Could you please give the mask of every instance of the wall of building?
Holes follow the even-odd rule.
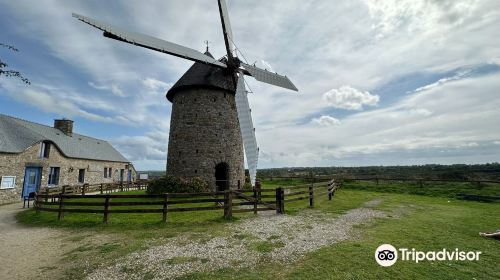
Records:
[[[127,181],[128,169],[132,170],[132,180],[135,180],[136,176],[135,170],[127,163],[121,162],[112,162],[69,158],[65,157],[55,146],[51,144],[50,153],[48,158],[40,158],[41,142],[29,148],[22,153],[18,154],[12,154],[0,153],[0,176],[16,176],[15,188],[11,189],[0,189],[0,204],[13,202],[21,200],[21,196],[23,188],[25,168],[30,166],[42,168],[41,186],[47,186],[50,172],[50,167],[60,167],[60,173],[58,186],[69,185],[78,185],[78,181],[79,169],[85,169],[85,183],[92,184],[119,182],[120,169],[124,169],[124,181]],[[111,178],[104,178],[104,167],[113,169]]]
[[[177,92],[173,98],[173,102],[168,149],[167,168],[167,174],[187,178],[198,177],[205,180],[215,188],[215,166],[220,163],[226,163],[229,167],[229,184],[232,189],[245,184],[243,147],[241,133],[236,109],[235,96],[227,91],[212,89],[188,89]]]

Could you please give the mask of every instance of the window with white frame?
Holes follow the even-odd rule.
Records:
[[[49,158],[50,150],[50,142],[44,141],[41,145],[40,158]]]
[[[10,189],[15,187],[15,184],[16,176],[2,176],[1,179],[0,185],[0,189]]]
[[[59,180],[60,168],[58,167],[50,167],[50,170],[48,182],[49,185],[57,185],[59,184]]]

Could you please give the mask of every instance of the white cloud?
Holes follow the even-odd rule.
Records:
[[[261,60],[262,64],[263,64],[264,68],[265,69],[271,72],[275,72],[273,68],[270,63],[264,60]]]
[[[377,105],[380,99],[379,95],[373,95],[366,91],[365,92],[361,91],[349,86],[345,85],[337,89],[333,89],[323,94],[323,100],[327,102],[328,105],[338,108],[349,110],[359,110],[363,109],[363,106],[366,105],[372,106]]]
[[[165,161],[167,157],[167,153],[168,133],[161,131],[156,130],[148,133],[143,136],[122,136],[116,139],[111,142],[121,151],[122,151],[127,158],[132,161],[148,160],[155,161]]]
[[[14,98],[25,103],[29,104],[42,110],[48,112],[56,113],[62,116],[70,118],[74,116],[78,116],[83,117],[90,120],[102,122],[111,122],[115,120],[113,118],[89,112],[81,108],[70,101],[66,100],[62,98],[56,98],[48,93],[42,91],[38,91],[28,88],[14,96]]]
[[[341,122],[337,119],[333,117],[329,116],[320,116],[322,117],[312,119],[311,123],[316,124],[323,126],[337,126],[341,124]]]
[[[168,83],[152,78],[147,78],[142,80],[143,85],[149,90],[154,91],[161,91],[165,92],[169,90],[173,85],[173,83]]]
[[[494,141],[493,143],[496,145],[500,145],[500,141]]]
[[[359,112],[342,118],[342,124],[333,130],[326,130],[320,126],[298,125],[289,124],[258,131],[257,138],[262,151],[268,157],[259,161],[263,165],[293,166],[296,162],[308,166],[331,165],[405,164],[476,162],[494,161],[500,156],[499,151],[481,143],[499,142],[500,134],[496,124],[500,121],[500,99],[496,98],[496,90],[500,85],[500,74],[484,76],[450,82],[438,87],[404,96],[401,100],[389,106],[365,112]],[[303,155],[305,148],[308,153],[316,155],[314,159]],[[276,135],[280,136],[277,141]]]
[[[456,147],[461,143],[478,143],[478,147],[464,148],[449,160],[479,159],[482,154],[468,155],[467,150],[485,148],[484,141],[500,141],[495,125],[500,119],[491,106],[498,106],[496,93],[499,86],[489,78],[479,79],[475,78],[443,80],[408,94],[391,92],[392,96],[401,96],[367,112],[359,112],[363,107],[380,104],[375,95],[365,96],[395,78],[420,73],[443,73],[460,67],[498,61],[500,38],[497,34],[500,23],[500,13],[497,0],[463,1],[379,1],[373,0],[351,1],[275,1],[255,0],[230,3],[229,10],[236,44],[250,62],[266,59],[272,62],[272,69],[289,77],[301,91],[297,94],[247,79],[254,93],[249,96],[259,144],[265,156],[260,167],[331,164],[344,161],[353,164],[380,163],[386,154],[385,163],[414,163],[405,154],[410,150],[427,157],[431,161],[437,157],[433,152],[426,153],[426,149]],[[57,106],[31,101],[26,95],[23,102],[54,112],[73,111],[90,118],[110,118],[151,131],[168,132],[170,106],[163,94],[193,63],[178,58],[103,38],[100,32],[70,17],[72,12],[78,12],[126,29],[151,35],[199,50],[204,50],[203,40],[211,41],[210,51],[216,58],[225,54],[217,7],[210,1],[152,1],[147,5],[138,5],[133,1],[107,1],[99,4],[98,10],[94,1],[68,1],[54,0],[40,1],[18,0],[1,3],[7,30],[32,44],[40,47],[40,51],[22,53],[29,62],[34,91],[40,91],[56,100]],[[327,130],[318,125],[302,124],[305,117],[332,114],[323,94],[331,89],[340,90],[343,84],[362,88],[361,97],[333,102],[353,110],[342,116],[342,125]],[[92,80],[97,85],[115,85],[127,96],[123,98],[103,94],[78,86]],[[133,149],[149,155],[138,161],[147,165],[148,157],[155,163],[164,156],[156,153],[165,142],[147,138],[143,145],[154,145],[151,151],[144,151],[139,143]],[[25,92],[15,87],[8,95],[20,100]],[[124,137],[138,137],[135,130],[123,131]],[[157,169],[165,169],[163,160]],[[498,158],[498,151],[489,154]]]
[[[110,85],[96,85],[96,84],[92,82],[88,82],[88,83],[91,87],[95,89],[109,91],[113,93],[113,95],[120,97],[124,97],[126,96],[123,92],[119,87],[118,85],[114,83]]]
[[[467,71],[462,71],[453,76],[439,79],[439,80],[433,83],[418,88],[412,91],[406,93],[417,92],[427,90],[428,90],[435,87],[441,86],[446,83],[453,81],[459,80],[467,77],[471,72],[471,70],[465,70]]]

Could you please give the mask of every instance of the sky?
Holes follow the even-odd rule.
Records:
[[[287,75],[299,89],[298,93],[246,78],[258,146],[260,147],[259,168],[306,166],[346,166],[475,163],[498,162],[500,158],[500,35],[500,2],[496,0],[383,0],[306,1],[302,0],[250,1],[228,0],[228,7],[235,43],[249,63]],[[17,1],[0,0],[0,43],[16,46],[18,53],[0,47],[0,58],[30,79],[31,85],[24,84],[19,79],[0,77],[0,113],[48,125],[53,125],[53,119],[66,117],[75,121],[75,132],[109,141],[140,170],[165,170],[171,107],[164,95],[193,62],[105,38],[100,31],[72,18],[71,13],[75,12],[132,31],[146,34],[202,51],[206,40],[210,41],[210,53],[221,58],[225,52],[217,1],[195,0],[96,1],[70,0]]]

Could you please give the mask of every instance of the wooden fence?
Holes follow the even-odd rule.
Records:
[[[446,179],[420,178],[400,178],[395,177],[391,178],[385,177],[349,177],[333,175],[317,175],[312,177],[304,176],[277,176],[261,178],[272,181],[275,180],[281,180],[300,179],[307,182],[318,182],[328,180],[332,178],[339,182],[346,181],[370,181],[375,182],[378,186],[379,182],[386,181],[413,182],[421,186],[426,182],[439,182],[462,183],[470,183],[479,186],[484,183],[487,184],[500,184],[500,181],[494,180],[468,179],[470,180]]]
[[[35,195],[34,207],[37,212],[44,211],[58,213],[58,220],[63,220],[65,213],[94,213],[103,214],[103,222],[108,223],[110,214],[127,213],[161,213],[163,222],[167,221],[169,213],[199,211],[224,210],[224,218],[231,218],[234,213],[252,212],[256,214],[260,211],[274,211],[278,214],[283,214],[285,210],[285,203],[309,199],[309,207],[314,207],[314,200],[317,196],[326,195],[331,198],[340,185],[331,183],[312,184],[274,189],[263,189],[257,188],[246,190],[230,190],[222,192],[178,193],[167,193],[159,195],[153,195],[111,194],[77,194],[59,193],[49,194],[41,192]]]
[[[124,182],[122,183],[104,183],[94,184],[72,185],[66,185],[58,187],[43,187],[37,192],[39,193],[48,195],[61,194],[78,194],[83,195],[91,193],[99,193],[101,194],[106,193],[110,193],[120,191],[125,191],[146,189],[147,185],[147,182]]]

